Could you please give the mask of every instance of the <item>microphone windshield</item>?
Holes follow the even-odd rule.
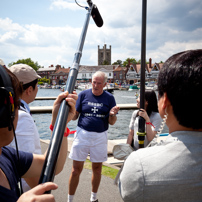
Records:
[[[96,5],[94,5],[92,11],[91,10],[91,15],[95,23],[98,27],[101,27],[103,24],[103,20],[100,14]]]

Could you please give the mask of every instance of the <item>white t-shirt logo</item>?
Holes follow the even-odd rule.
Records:
[[[95,107],[90,110],[94,112],[92,113],[95,113],[99,110]]]

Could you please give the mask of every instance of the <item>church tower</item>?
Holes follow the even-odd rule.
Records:
[[[103,49],[100,49],[99,44],[98,47],[98,65],[111,65],[111,44],[109,49],[106,48],[106,44],[104,44]]]

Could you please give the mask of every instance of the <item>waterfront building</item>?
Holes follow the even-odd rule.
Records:
[[[126,77],[127,71],[128,73],[128,69],[127,67],[123,67],[119,66],[115,68],[113,72],[113,83],[121,84],[123,83],[127,84],[128,83]]]
[[[100,71],[104,72],[107,76],[108,78],[108,82],[113,82],[113,73],[114,69],[115,69],[119,66],[117,65],[106,65],[90,66],[80,65],[78,74],[77,79],[78,82],[90,82],[92,81],[92,77],[93,75],[96,71]]]
[[[148,72],[146,78],[150,79],[157,80],[160,68],[161,69],[163,65],[163,63],[156,63],[154,64],[153,64],[150,72]]]
[[[145,67],[145,79],[148,81],[157,81],[159,71],[163,65],[163,63],[156,63],[152,64],[151,59],[151,57],[149,60],[149,64],[146,64]],[[129,69],[126,75],[126,78],[130,83],[131,84],[135,83],[139,81],[141,76],[141,64],[132,64],[134,65],[130,65]]]
[[[70,68],[61,68],[59,69],[54,73],[51,74],[50,77],[52,85],[65,85],[69,74]]]
[[[41,78],[45,78],[44,77],[48,79],[50,79],[50,74],[55,73],[57,69],[58,70],[60,67],[60,65],[55,66],[55,67],[52,65],[47,68],[40,68],[37,70],[37,74],[41,76]]]
[[[50,83],[53,85],[60,85],[65,84],[68,77],[69,72],[69,68],[61,68],[61,65],[56,65],[54,68],[54,65],[51,65],[47,68],[39,68],[37,71],[38,75],[40,75],[42,79],[43,78],[50,79]]]

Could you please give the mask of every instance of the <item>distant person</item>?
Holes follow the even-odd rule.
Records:
[[[159,112],[162,118],[167,117],[166,123],[169,130],[169,135],[165,141],[156,146],[140,149],[131,153],[125,162],[120,178],[119,185],[121,196],[125,202],[149,202],[153,201],[158,202],[168,202],[172,201],[181,202],[195,202],[202,201],[202,154],[202,125],[201,121],[202,107],[202,98],[201,94],[202,88],[202,49],[197,50],[190,50],[178,53],[167,59],[159,73],[158,78],[158,90],[159,94],[158,105]]]
[[[107,161],[107,145],[108,141],[107,136],[107,132],[109,125],[114,125],[117,119],[116,115],[119,111],[119,107],[117,107],[113,95],[103,90],[107,83],[107,78],[104,72],[98,71],[93,75],[92,80],[92,89],[85,90],[79,93],[78,99],[76,103],[76,114],[73,120],[76,120],[79,116],[77,131],[74,136],[74,139],[69,158],[73,159],[73,165],[71,174],[69,180],[69,187],[68,202],[72,202],[77,187],[79,182],[79,178],[83,168],[84,163],[89,153],[90,155],[90,160],[92,163],[92,189],[90,201],[98,201],[97,194],[101,178],[102,162]]]
[[[129,127],[129,134],[127,139],[127,143],[131,145],[132,145],[135,150],[139,149],[139,144],[137,132],[138,132],[138,124],[139,116],[143,117],[145,119],[146,127],[146,134],[144,142],[144,147],[146,147],[153,139],[159,130],[162,122],[162,120],[158,112],[157,99],[155,91],[151,90],[146,90],[145,93],[145,109],[137,110],[134,111],[132,115]],[[140,97],[138,97],[137,102],[137,107],[140,108]]]
[[[20,106],[18,112],[18,121],[16,131],[16,136],[19,150],[37,154],[41,154],[40,137],[37,128],[31,115],[30,112],[29,104],[34,101],[38,91],[37,83],[38,85],[38,79],[41,78],[36,72],[33,68],[26,64],[16,64],[12,66],[9,69],[18,79],[22,85],[23,89],[22,95],[20,97]],[[24,181],[26,180],[22,180],[23,190],[24,192],[30,189],[29,185]],[[14,140],[8,145],[16,149],[15,141]]]
[[[18,119],[18,114],[19,98],[21,94],[21,86],[16,76],[6,68],[0,65],[0,134],[0,202],[31,202],[35,201],[40,202],[51,202],[55,201],[53,194],[45,194],[46,191],[57,189],[57,185],[55,183],[49,182],[38,185],[39,180],[46,157],[46,153],[42,155],[43,154],[34,154],[26,152],[16,150],[8,146],[7,146],[13,139],[15,135],[15,130],[17,125]],[[77,98],[77,94],[68,94],[68,92],[64,92],[58,96],[54,103],[53,107],[51,125],[54,126],[57,115],[61,102],[65,99],[68,103],[70,107],[68,117],[66,121],[69,122],[75,114],[75,106]],[[67,139],[66,134],[64,134],[57,162],[55,173],[56,175],[62,171],[66,158],[67,154]],[[21,177],[26,179],[26,182],[34,189],[32,189],[21,195],[21,186],[19,186]],[[28,127],[24,124],[24,128]]]

